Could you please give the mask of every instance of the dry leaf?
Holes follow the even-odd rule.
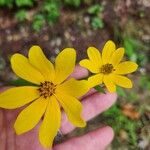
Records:
[[[128,103],[126,104],[122,107],[122,110],[123,114],[133,120],[139,119],[140,117],[140,113],[137,111],[136,111],[135,107],[131,104]]]

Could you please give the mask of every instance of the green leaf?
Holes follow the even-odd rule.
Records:
[[[39,32],[44,25],[45,21],[45,19],[43,15],[41,14],[37,14],[34,16],[33,25],[32,23],[32,28],[37,32]]]
[[[46,21],[51,25],[51,24],[55,23],[58,19],[60,15],[60,7],[58,2],[56,1],[52,2],[54,1],[50,2],[45,2],[43,8],[43,13],[44,11]]]
[[[94,89],[96,89],[98,92],[106,94],[106,93],[102,87],[98,85],[99,86],[95,86]]]
[[[5,6],[10,8],[14,6],[13,5],[14,0],[0,0],[0,8],[1,6],[4,7]]]
[[[18,78],[18,79],[10,81],[9,80],[9,85],[16,86],[38,86],[32,83],[27,81],[20,78]]]
[[[135,46],[130,38],[124,38],[124,45],[126,52],[127,56],[131,59],[133,55],[135,50]]]
[[[33,6],[33,4],[34,0],[17,0],[15,1],[17,6],[19,7],[28,6]]]
[[[116,90],[118,95],[122,97],[126,97],[126,94],[124,90],[123,89],[123,88],[117,86],[117,90]]]
[[[145,89],[150,90],[150,77],[147,75],[142,75],[140,78],[139,82],[139,86],[143,89]]]
[[[16,19],[21,22],[25,21],[26,17],[26,11],[23,9],[19,10],[15,15]]]
[[[104,10],[104,7],[98,4],[97,4],[95,5],[94,5],[88,8],[88,13],[93,15],[97,15]]]
[[[91,24],[94,29],[100,29],[98,28],[102,29],[104,26],[103,20],[102,19],[98,17],[93,17],[95,18],[92,18]]]
[[[81,0],[64,0],[65,4],[76,7],[79,7],[81,3]]]

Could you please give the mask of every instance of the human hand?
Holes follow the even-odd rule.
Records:
[[[17,136],[14,131],[13,126],[17,116],[20,111],[21,110],[6,110],[0,109],[0,150],[44,150],[44,148],[39,144],[38,139],[38,129],[39,125],[38,125],[32,130],[31,131],[21,135]],[[107,126],[99,129],[97,129],[79,137],[75,137],[68,140],[60,144],[55,145],[53,148],[47,150],[104,150],[111,142],[113,138],[114,134],[112,128]],[[117,97],[115,93],[111,94],[109,93],[105,94],[101,94],[92,89],[88,94],[83,97],[82,98],[83,110],[82,115],[84,119],[88,121],[100,113],[104,111],[110,107],[116,100],[116,96]],[[60,130],[63,134],[67,134],[73,130],[74,126],[69,123],[66,116],[64,112],[62,112],[62,124]],[[87,70],[84,69],[80,67],[76,67],[76,71],[71,76],[79,79],[87,76]]]

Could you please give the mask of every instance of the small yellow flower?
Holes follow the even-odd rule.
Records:
[[[104,83],[107,88],[109,92],[115,92],[116,90],[116,85],[126,88],[130,88],[132,87],[132,83],[131,80],[124,76],[122,76],[132,72],[133,72],[137,69],[138,65],[136,63],[129,61],[119,62],[122,60],[124,53],[124,48],[118,48],[116,51],[116,47],[114,43],[115,42],[113,42],[109,40],[104,46],[103,50],[102,51],[102,57],[101,54],[95,47],[89,47],[87,51],[87,52],[89,59],[85,59],[80,61],[80,65],[86,68],[91,72],[95,74],[94,75],[88,78],[88,80],[90,87],[93,87],[100,84]]]
[[[89,90],[88,86],[87,81],[84,80],[78,81],[72,78],[66,81],[69,75],[73,72],[75,65],[76,58],[76,54],[75,50],[71,48],[67,48],[62,51],[57,57],[54,65],[46,58],[42,51],[40,47],[34,45],[29,51],[28,59],[20,54],[14,54],[11,59],[11,63],[13,71],[20,77],[26,80],[35,84],[37,86],[25,86],[12,88],[0,94],[0,107],[10,109],[18,108],[27,104],[30,103],[19,115],[14,125],[15,130],[17,134],[21,134],[26,132],[30,130],[35,127],[44,114],[44,118],[39,130],[39,139],[41,144],[45,147],[51,147],[54,139],[60,126],[61,122],[61,117],[60,104],[66,113],[68,118],[71,123],[78,127],[85,127],[86,123],[81,116],[82,106],[77,98],[85,94]]]

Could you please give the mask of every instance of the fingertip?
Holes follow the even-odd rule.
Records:
[[[98,147],[99,147],[103,150],[104,150],[106,149],[108,145],[110,145],[113,140],[114,136],[114,132],[112,128],[108,126],[106,126],[101,128],[100,128],[90,133],[89,134],[93,140],[93,143],[91,143],[94,147],[94,145]]]
[[[113,130],[112,127],[108,126],[106,126],[101,129],[104,130],[103,133],[104,131],[106,135],[107,133],[108,139],[108,143],[109,145],[112,141],[114,137],[114,135],[115,135]]]
[[[104,111],[108,109],[116,102],[117,98],[117,94],[115,93],[109,93],[109,92],[105,94],[98,94],[97,98],[98,96],[100,101],[99,104],[99,105],[102,111]]]
[[[112,104],[111,105],[116,102],[117,98],[117,93],[113,92],[113,93],[106,92],[106,94],[102,94],[102,97],[107,99],[108,103]]]
[[[79,65],[76,65],[74,72],[69,76],[71,77],[75,77],[73,78],[79,79],[84,78],[88,76],[88,70],[84,68]]]

